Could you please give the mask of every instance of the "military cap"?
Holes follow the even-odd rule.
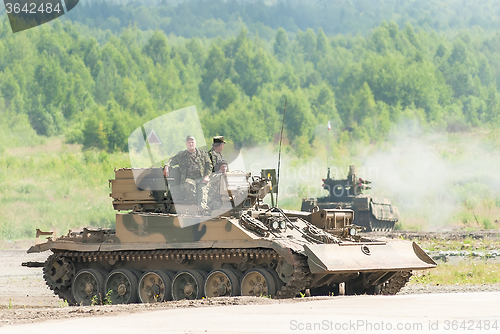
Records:
[[[227,161],[225,159],[221,159],[223,160],[218,161],[215,166],[214,170],[216,171],[220,170],[220,167],[225,164],[226,165],[228,165]]]
[[[222,136],[216,136],[214,138],[213,136],[213,141],[214,145],[216,143],[227,143],[224,141],[224,137]]]
[[[186,138],[186,141],[191,140],[195,140],[194,136],[190,135],[189,134]]]

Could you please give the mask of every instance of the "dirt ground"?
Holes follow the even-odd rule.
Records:
[[[191,301],[175,301],[152,305],[148,304],[113,305],[78,307],[71,307],[54,295],[47,287],[44,282],[41,268],[28,268],[20,266],[22,262],[31,261],[44,261],[51,253],[27,254],[26,251],[33,241],[20,241],[15,243],[0,242],[0,326],[38,322],[46,320],[114,314],[124,314],[155,310],[197,307],[205,307],[227,305],[239,305],[297,303],[309,301],[313,298],[320,300],[334,298],[336,297],[319,297],[299,298],[284,300],[277,300],[265,298],[248,297],[214,298]],[[500,291],[500,284],[484,285],[466,285],[428,286],[412,284],[403,288],[399,294],[416,294],[470,292]],[[479,238],[498,237],[480,234]]]

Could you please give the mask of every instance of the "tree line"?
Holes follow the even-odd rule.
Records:
[[[282,28],[293,35],[299,30],[305,31],[310,28],[316,31],[321,27],[327,35],[344,34],[354,35],[358,33],[365,34],[370,30],[378,26],[383,20],[396,22],[399,26],[403,26],[408,22],[416,27],[420,27],[428,31],[451,31],[455,32],[477,26],[486,31],[494,31],[500,29],[500,23],[497,19],[497,14],[500,10],[500,2],[492,0],[465,1],[461,0],[423,0],[419,1],[385,0],[360,0],[338,1],[316,0],[307,1],[295,0],[281,0],[269,2],[257,1],[228,0],[142,1],[111,1],[98,0],[81,2],[77,10],[71,12],[62,18],[79,22],[91,27],[118,32],[132,24],[143,30],[154,29],[161,30],[166,33],[189,38],[194,37],[216,38],[220,36],[227,38],[243,27],[247,28],[252,35],[257,33],[266,40],[272,40],[277,29]]]
[[[365,36],[326,35],[323,29],[300,31],[291,40],[284,28],[278,29],[272,41],[267,42],[242,30],[234,37],[203,40],[196,38],[171,40],[160,30],[152,31],[144,41],[144,33],[134,26],[109,37],[103,45],[79,30],[79,25],[69,22],[56,22],[18,34],[12,34],[6,20],[0,26],[0,105],[6,121],[22,118],[41,136],[64,135],[67,142],[83,144],[84,148],[95,148],[112,152],[127,149],[127,139],[130,132],[140,125],[162,114],[190,105],[196,105],[207,137],[222,134],[238,146],[249,146],[276,141],[286,99],[285,137],[297,154],[308,155],[319,145],[334,145],[355,139],[367,143],[385,140],[392,126],[406,119],[417,119],[422,125],[450,131],[457,131],[498,122],[500,109],[499,85],[500,81],[500,33],[490,36],[476,35],[474,30],[464,30],[453,38],[415,29],[409,24],[401,27],[395,22],[383,22]],[[333,130],[326,130],[329,121]]]

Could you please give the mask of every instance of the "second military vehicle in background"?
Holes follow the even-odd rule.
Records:
[[[367,231],[392,231],[399,218],[399,210],[392,204],[389,198],[378,198],[363,194],[363,190],[370,189],[370,181],[365,180],[357,176],[355,166],[351,165],[346,179],[342,179],[336,180],[330,176],[330,168],[328,168],[327,178],[323,180],[323,188],[329,191],[329,195],[318,198],[304,198],[302,202],[301,211],[311,211],[336,208],[351,209],[354,211],[354,224],[360,226],[365,227]]]

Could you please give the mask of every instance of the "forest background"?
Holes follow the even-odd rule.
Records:
[[[275,168],[285,98],[287,103],[284,133],[285,186],[292,191],[281,202],[285,208],[299,209],[302,197],[325,194],[310,189],[311,183],[319,187],[329,165],[338,179],[346,176],[348,164],[357,164],[361,176],[371,179],[373,196],[389,197],[402,213],[398,228],[423,229],[452,228],[498,228],[500,216],[500,178],[498,174],[500,143],[500,3],[488,0],[470,2],[451,0],[402,1],[398,0],[362,1],[182,1],[83,1],[62,19],[13,35],[5,15],[0,22],[0,210],[0,238],[7,240],[32,237],[36,228],[66,232],[68,228],[90,225],[106,228],[115,224],[107,180],[114,177],[113,168],[128,167],[127,138],[136,127],[165,113],[194,104],[197,108],[207,142],[215,135],[223,134],[229,143],[227,151],[241,149],[272,164],[264,167]],[[306,168],[307,176],[293,172]]]

